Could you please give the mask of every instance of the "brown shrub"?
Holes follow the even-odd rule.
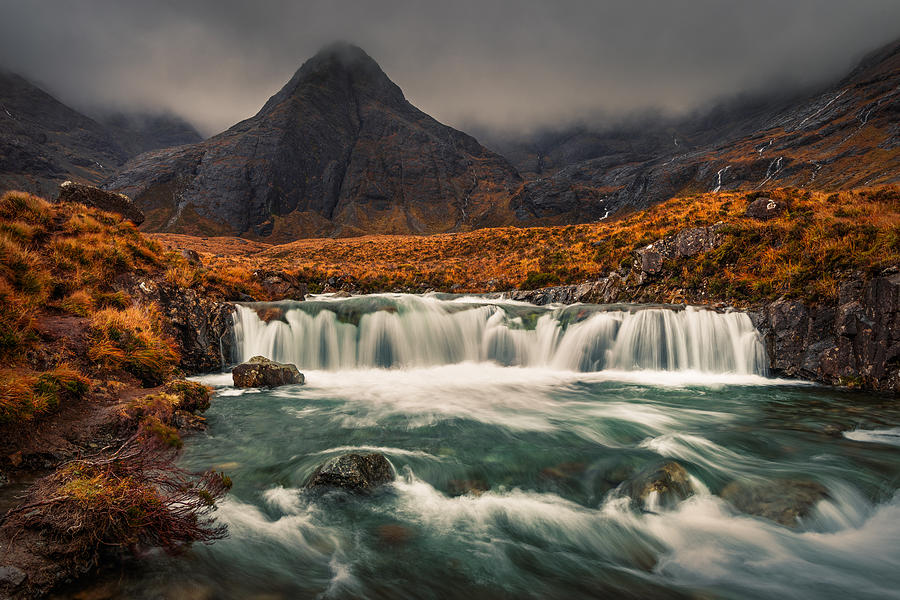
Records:
[[[152,306],[134,306],[123,310],[108,308],[92,314],[90,326],[88,357],[102,368],[114,370],[121,369],[139,378],[145,386],[160,385],[171,375],[179,359],[179,353],[173,340],[164,333],[161,318],[157,309]]]

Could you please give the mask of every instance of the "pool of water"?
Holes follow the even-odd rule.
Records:
[[[173,558],[158,553],[143,557],[94,587],[110,598],[641,598],[900,598],[900,412],[894,400],[746,374],[649,370],[576,371],[546,366],[501,366],[495,362],[465,361],[452,364],[390,368],[304,369],[308,384],[266,391],[233,389],[228,373],[199,378],[216,388],[206,431],[188,437],[180,463],[190,469],[221,468],[235,484],[215,515],[229,527],[229,538]],[[397,473],[395,481],[370,496],[305,492],[303,485],[320,463],[349,451],[384,453]],[[809,511],[789,526],[741,512],[721,496],[734,481],[790,487],[792,482],[813,482],[825,491]],[[690,474],[694,495],[665,508],[637,506],[622,494],[622,484],[641,469],[666,461],[678,461]]]

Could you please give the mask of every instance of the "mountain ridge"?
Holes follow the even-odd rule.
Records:
[[[433,233],[514,222],[511,211],[497,199],[509,196],[522,182],[517,172],[506,160],[477,143],[474,138],[440,123],[412,105],[372,58],[358,47],[343,43],[329,45],[303,64],[286,84],[265,103],[258,113],[222,133],[196,145],[141,155],[103,185],[131,196],[148,214],[148,229],[181,232],[200,231],[287,240],[310,235],[352,235],[364,233]]]
[[[0,69],[0,189],[19,189],[55,198],[59,182],[69,179],[85,183],[97,184],[110,176],[130,157],[151,148],[201,139],[195,130],[185,122],[171,115],[136,115],[124,113],[91,117],[70,107],[22,76]]]

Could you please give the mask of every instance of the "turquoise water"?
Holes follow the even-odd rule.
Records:
[[[308,384],[267,391],[233,389],[228,373],[199,378],[218,390],[207,416],[208,431],[188,437],[181,463],[191,469],[219,468],[233,477],[234,487],[216,514],[229,528],[229,538],[174,559],[153,553],[101,585],[113,598],[700,598],[900,598],[900,411],[893,400],[768,378],[755,373],[704,369],[605,369],[596,371],[561,368],[555,358],[571,321],[559,328],[556,343],[532,341],[551,349],[540,358],[519,356],[511,367],[484,360],[371,368],[350,360],[331,369],[302,367]],[[823,485],[827,495],[791,527],[737,511],[718,495],[734,480],[757,482],[809,480]],[[317,466],[328,458],[352,451],[384,452],[396,471],[396,481],[370,496],[308,493],[302,487]],[[690,473],[695,494],[666,509],[647,510],[624,498],[618,485],[644,467],[676,460]],[[621,333],[605,347],[607,362]]]

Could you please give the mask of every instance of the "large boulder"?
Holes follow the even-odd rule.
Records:
[[[686,257],[692,257],[717,247],[721,242],[723,238],[720,232],[724,227],[724,223],[718,223],[708,227],[702,227],[688,228],[680,231],[676,234],[674,239],[675,249],[675,256],[679,258]]]
[[[305,378],[295,365],[278,363],[262,356],[255,356],[248,361],[236,366],[232,372],[235,387],[263,387],[274,388],[282,385],[301,384],[305,383]]]
[[[273,300],[295,300],[300,301],[304,300],[307,293],[307,286],[291,274],[281,271],[258,270],[254,272],[254,276],[259,280],[261,286],[265,291],[269,298]]]
[[[765,518],[785,526],[793,528],[798,526],[802,518],[808,515],[819,501],[829,497],[826,488],[817,482],[809,480],[780,480],[768,482],[756,482],[740,480],[729,483],[719,495],[740,512]]]
[[[141,225],[145,219],[143,212],[134,205],[132,201],[127,195],[103,190],[89,185],[76,183],[71,181],[65,181],[60,185],[57,199],[58,203],[66,202],[79,203],[106,211],[120,214],[136,225]]]
[[[662,508],[670,507],[694,494],[689,475],[683,466],[676,462],[671,461],[660,464],[653,465],[642,470],[621,485],[620,491],[632,499],[633,504],[647,509]]]
[[[308,489],[336,488],[356,493],[369,492],[380,486],[391,482],[394,478],[393,468],[383,454],[375,453],[363,454],[349,453],[331,459],[317,468],[306,485]]]
[[[787,207],[786,203],[766,197],[759,197],[754,200],[748,205],[745,213],[747,217],[753,218],[759,220],[769,220],[783,213]]]

